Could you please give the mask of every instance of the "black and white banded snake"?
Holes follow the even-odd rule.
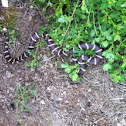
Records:
[[[79,75],[82,75],[86,70],[86,66],[85,62],[91,64],[96,65],[102,58],[102,49],[100,49],[100,47],[95,44],[85,43],[81,44],[78,44],[79,49],[82,50],[90,49],[96,52],[96,56],[94,58],[90,56],[86,55],[82,55],[77,59],[74,57],[72,57],[73,64],[74,64],[78,63],[80,67],[80,70],[78,72]],[[60,47],[56,46],[54,42],[50,36],[45,32],[41,35],[37,32],[36,32],[31,36],[28,48],[29,50],[33,50],[35,48],[35,44],[40,37],[44,37],[44,38],[47,42],[48,46],[52,53],[58,56],[64,57],[65,56],[69,56],[73,54],[74,52],[74,48],[71,48],[71,49],[67,51],[63,51]],[[26,60],[26,58],[30,56],[29,52],[26,51],[17,58],[10,57],[12,56],[10,55],[9,50],[8,42],[7,40],[4,44],[3,53],[4,51],[4,56],[7,62],[12,64],[22,62],[20,61]]]

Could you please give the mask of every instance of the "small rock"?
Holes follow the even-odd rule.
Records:
[[[59,98],[56,100],[61,101],[62,101],[62,98]]]
[[[113,87],[110,88],[112,92],[114,89]]]
[[[7,71],[6,72],[6,77],[9,78],[10,78],[14,76],[11,72]]]
[[[62,95],[66,95],[66,91],[64,91],[61,95],[64,96]]]
[[[88,92],[92,92],[92,89],[90,88],[89,87]]]
[[[64,102],[68,104],[70,102],[67,100]]]
[[[53,90],[53,88],[54,87],[50,86],[48,87],[47,88],[47,89],[49,92]]]
[[[43,105],[45,105],[45,101],[43,99],[39,102]]]

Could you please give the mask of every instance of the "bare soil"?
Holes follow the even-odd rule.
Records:
[[[29,101],[30,111],[28,112],[21,112],[19,113],[23,126],[126,126],[126,83],[122,84],[115,84],[110,78],[106,72],[103,72],[102,67],[103,61],[96,66],[89,66],[87,70],[83,76],[81,83],[74,83],[70,80],[66,74],[60,67],[61,59],[56,57],[52,57],[48,48],[47,45],[40,48],[39,50],[39,54],[41,58],[40,62],[44,65],[38,67],[36,71],[32,71],[30,68],[25,66],[24,62],[14,65],[9,64],[5,63],[3,56],[3,50],[2,52],[3,44],[4,36],[0,38],[0,126],[19,126],[19,122],[17,118],[17,113],[9,106],[14,98],[16,88],[20,85],[25,85],[31,82],[37,84],[37,96]],[[20,37],[15,46],[11,46],[11,52],[16,56],[21,54],[28,45],[29,37],[42,25],[49,27],[45,17],[37,8],[31,9],[25,6],[26,7],[20,7],[16,9],[18,16],[17,18],[18,22],[16,28],[20,33]],[[32,59],[28,58],[28,62]]]

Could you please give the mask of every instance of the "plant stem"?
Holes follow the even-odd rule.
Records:
[[[95,24],[94,11],[93,13],[93,18],[94,30],[97,36],[97,32]]]
[[[16,105],[17,111],[16,110],[17,116],[17,120],[19,121],[20,125],[21,126],[23,126],[20,116],[18,108],[18,104]]]

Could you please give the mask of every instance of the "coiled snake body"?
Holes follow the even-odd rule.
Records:
[[[88,63],[95,65],[102,59],[102,49],[100,49],[98,45],[87,43],[83,43],[85,44],[79,44],[78,46],[80,50],[89,49],[94,50],[96,53],[96,57],[92,58],[94,57],[90,57],[87,55],[81,55],[78,60],[74,57],[72,59],[73,64],[74,64],[78,63],[80,67],[80,70],[78,72],[79,75],[82,75],[86,70],[86,65],[84,61],[86,61]],[[53,54],[63,57],[65,56],[69,56],[74,53],[74,48],[71,49],[67,51],[63,51],[60,47],[56,46],[54,42],[50,36],[45,32],[44,31],[43,35],[42,35],[47,42],[48,46]],[[10,63],[15,64],[13,63],[18,63],[24,60],[28,57],[30,56],[29,53],[30,52],[24,51],[24,53],[17,58],[12,58],[9,52],[8,42],[5,42],[3,52],[4,50],[4,56],[7,62]],[[36,32],[31,36],[28,48],[30,50],[34,49],[35,45],[35,44],[37,41],[41,36],[38,32]]]

